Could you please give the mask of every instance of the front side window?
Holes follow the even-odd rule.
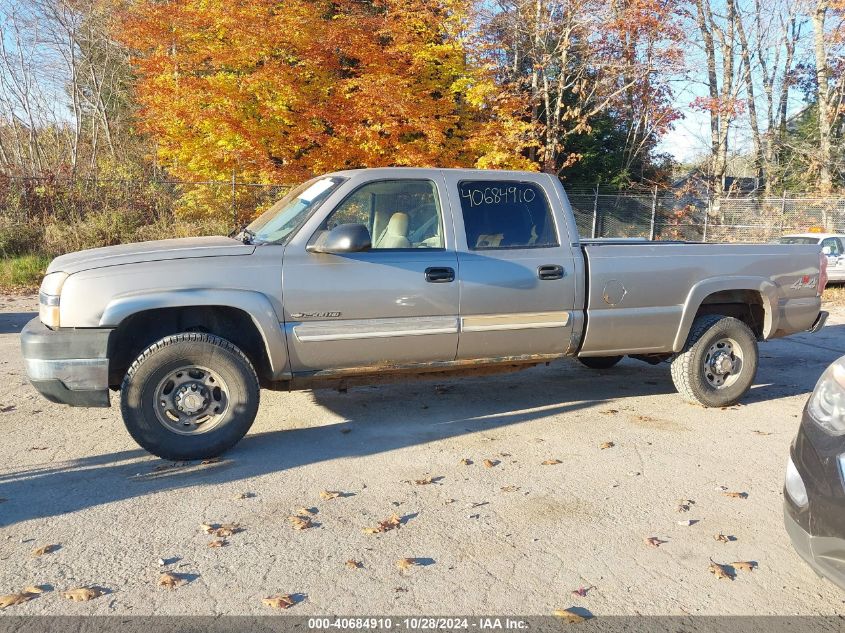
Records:
[[[252,237],[254,243],[285,243],[305,221],[340,184],[344,179],[332,177],[333,178],[319,178],[308,181],[293,189],[250,224],[246,227]]]
[[[441,213],[436,186],[431,180],[407,180],[374,181],[361,186],[340,203],[324,222],[312,238],[311,243],[316,242],[329,231],[340,224],[362,224],[370,233],[373,250],[433,248],[444,248]]]
[[[542,248],[558,246],[558,240],[552,216],[545,193],[539,185],[527,182],[482,180],[480,181],[461,181],[458,186],[461,207],[469,250]]]
[[[840,256],[842,252],[840,241],[836,238],[825,238],[821,243],[821,247],[830,247],[830,256]]]

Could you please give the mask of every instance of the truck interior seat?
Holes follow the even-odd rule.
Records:
[[[384,231],[378,239],[373,248],[411,248],[411,243],[408,238],[409,218],[407,214],[403,212],[397,212],[392,214]]]

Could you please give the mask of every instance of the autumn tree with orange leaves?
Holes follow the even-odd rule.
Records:
[[[486,69],[474,63],[467,49],[467,16],[454,0],[288,0],[283,3],[267,0],[230,2],[202,0],[167,2],[144,0],[132,3],[121,21],[120,35],[132,51],[137,74],[136,96],[142,108],[143,125],[156,140],[158,157],[169,172],[178,177],[222,178],[234,172],[242,179],[289,182],[336,169],[383,165],[533,167],[518,151],[525,126],[509,111],[513,106],[505,99],[496,99],[496,87]]]

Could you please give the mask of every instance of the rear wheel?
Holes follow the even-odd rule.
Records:
[[[622,360],[623,356],[607,356],[605,357],[578,357],[578,360],[585,366],[592,369],[608,369],[614,366]]]
[[[703,315],[695,319],[683,351],[674,358],[671,365],[671,373],[674,385],[684,399],[708,407],[720,407],[734,404],[748,392],[755,377],[758,364],[758,350],[756,337],[747,325],[736,318],[717,315]]]
[[[183,333],[166,337],[146,349],[129,368],[121,388],[121,412],[129,434],[146,450],[160,457],[173,460],[200,459],[216,456],[235,445],[246,434],[253,422],[258,408],[260,389],[255,371],[246,356],[230,342],[213,335],[198,333]]]

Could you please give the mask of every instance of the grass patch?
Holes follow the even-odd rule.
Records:
[[[845,306],[845,284],[838,283],[834,285],[828,284],[824,291],[822,298],[824,304],[834,306]]]
[[[42,278],[51,258],[40,255],[23,255],[23,256],[4,258],[0,259],[0,291],[9,292],[17,292],[34,291],[38,289]]]

